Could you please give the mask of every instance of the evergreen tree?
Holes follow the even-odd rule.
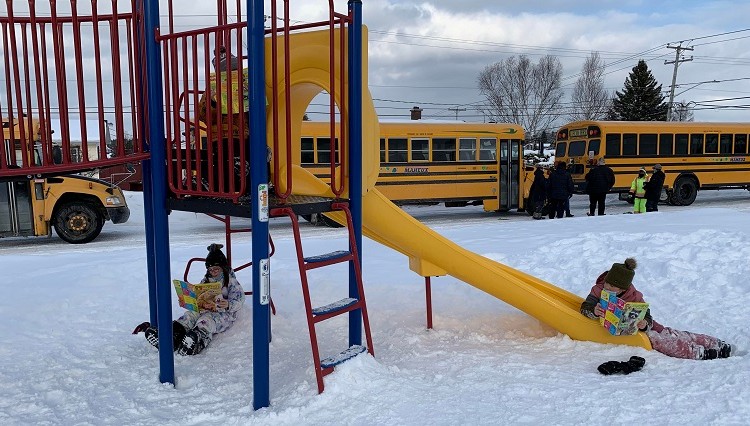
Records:
[[[626,79],[623,91],[616,92],[609,115],[616,120],[623,121],[663,121],[667,119],[668,107],[662,94],[662,85],[656,81],[644,60],[640,60]]]

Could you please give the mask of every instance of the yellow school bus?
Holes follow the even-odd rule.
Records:
[[[376,188],[398,205],[443,203],[449,207],[483,204],[484,211],[505,211],[522,207],[522,192],[523,164],[522,147],[525,133],[519,125],[494,123],[434,122],[418,121],[380,122],[380,173]],[[330,123],[306,121],[302,125],[300,145],[301,166],[326,181],[330,179],[331,142]],[[338,135],[335,139],[335,155],[338,155]]]
[[[578,192],[585,192],[585,175],[598,160],[603,157],[607,165],[613,169],[617,180],[611,192],[627,193],[633,180],[642,166],[650,172],[654,164],[661,164],[665,177],[663,196],[672,205],[690,205],[695,200],[698,190],[737,188],[750,189],[750,158],[748,154],[748,136],[750,132],[750,123],[671,122],[578,121],[563,125],[557,133],[555,155],[556,161],[566,161]]]
[[[105,221],[110,220],[114,223],[123,223],[128,220],[130,212],[123,194],[120,188],[98,179],[74,175],[69,175],[43,178],[31,176],[3,176],[0,169],[0,237],[23,236],[50,236],[53,227],[60,238],[70,243],[78,244],[90,242],[98,236],[101,231]],[[4,150],[8,167],[21,167],[25,156],[28,163],[43,165],[43,157],[40,153],[40,122],[36,119],[24,119],[24,131],[27,141],[25,153],[20,142],[21,132],[18,122],[12,123],[4,117],[2,121]],[[60,149],[56,146],[53,151]]]

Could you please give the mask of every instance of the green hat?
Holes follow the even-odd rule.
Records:
[[[634,270],[638,264],[634,258],[627,258],[624,263],[614,263],[605,277],[605,282],[622,290],[626,290],[631,286],[634,275]]]

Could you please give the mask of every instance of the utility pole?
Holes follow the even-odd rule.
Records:
[[[466,108],[460,108],[457,107],[453,108],[447,108],[451,111],[455,111],[456,113],[456,120],[458,120],[458,112],[461,111],[466,111]]]
[[[669,107],[668,112],[667,121],[671,121],[672,112],[673,110],[674,94],[675,90],[678,66],[682,62],[693,61],[693,55],[689,58],[681,58],[682,52],[686,50],[688,51],[692,51],[695,49],[692,47],[682,47],[680,42],[680,45],[674,46],[668,44],[667,48],[675,49],[675,61],[667,61],[665,60],[664,64],[674,64],[674,68],[671,88],[670,91]]]

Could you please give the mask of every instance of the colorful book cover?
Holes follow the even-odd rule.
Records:
[[[605,312],[605,316],[600,319],[600,323],[613,335],[634,335],[638,330],[637,323],[644,319],[649,307],[648,303],[642,302],[626,302],[614,293],[604,290],[601,291],[600,305]]]
[[[179,301],[179,305],[184,308],[193,312],[214,311],[218,298],[223,298],[221,290],[221,283],[217,282],[193,284],[181,280],[175,279],[173,283]]]

